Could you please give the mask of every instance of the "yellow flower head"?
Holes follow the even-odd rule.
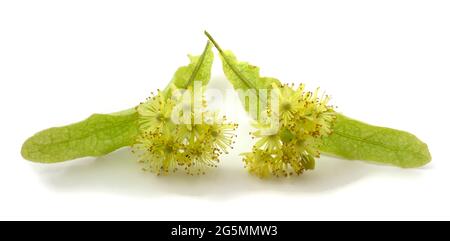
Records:
[[[171,112],[175,105],[175,101],[174,101],[161,91],[159,89],[157,94],[147,99],[146,102],[142,103],[137,107],[137,111],[140,117],[139,120],[139,125],[141,129],[145,129],[147,131],[153,131],[159,129],[168,124],[170,124]]]
[[[146,131],[140,134],[136,139],[136,143],[133,147],[133,152],[137,153],[139,157],[139,162],[145,164],[144,170],[153,172],[159,175],[165,175],[177,171],[178,167],[177,162],[179,150],[182,148],[182,144],[175,137],[177,136],[166,133],[167,130],[161,130],[157,128],[152,130]]]
[[[276,176],[286,176],[302,174],[306,170],[313,169],[315,164],[315,158],[320,156],[319,147],[321,143],[321,138],[330,134],[332,129],[332,125],[335,119],[335,113],[332,106],[328,106],[329,96],[319,96],[319,90],[312,92],[306,92],[303,83],[295,89],[293,85],[273,85],[273,90],[276,94],[278,102],[270,103],[266,113],[269,118],[259,120],[255,125],[256,131],[251,133],[257,140],[252,152],[244,154],[244,162],[250,173],[254,174],[261,177]],[[279,122],[278,131],[268,134],[264,130],[268,124],[266,123],[267,119],[274,116],[278,117]],[[273,109],[270,105],[278,104],[278,108]]]
[[[227,150],[233,143],[232,139],[235,135],[233,133],[237,125],[225,122],[225,117],[221,118],[217,118],[217,113],[206,111],[200,113],[200,123],[194,123],[194,118],[188,123],[174,123],[171,118],[176,105],[177,101],[167,96],[162,92],[158,92],[158,95],[151,98],[146,102],[140,104],[137,108],[139,116],[139,122],[140,132],[133,147],[133,151],[137,154],[141,163],[146,167],[142,168],[160,175],[166,175],[179,170],[183,170],[190,175],[196,175],[205,174],[206,170],[211,167],[217,167],[220,155],[227,152]]]

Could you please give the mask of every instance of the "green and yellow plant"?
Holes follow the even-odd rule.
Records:
[[[260,77],[259,68],[246,62],[240,62],[231,51],[224,51],[208,32],[204,32],[215,46],[221,56],[224,74],[236,90],[252,90],[257,96],[257,113],[249,113],[255,120],[256,131],[251,134],[258,139],[251,152],[243,153],[244,161],[249,172],[260,177],[277,176],[288,176],[294,174],[300,174],[304,171],[314,169],[315,163],[315,158],[319,157],[321,152],[331,155],[351,160],[359,160],[389,164],[405,168],[418,167],[425,165],[431,160],[427,145],[408,132],[382,127],[373,126],[347,117],[334,111],[333,106],[328,105],[329,97],[320,94],[318,89],[312,92],[305,91],[303,83],[296,88],[292,85],[281,84],[278,79],[269,77]],[[261,129],[265,129],[267,125],[267,116],[274,115],[271,111],[270,100],[260,94],[260,90],[273,90],[277,95],[278,110],[277,117],[280,121],[280,126],[275,134],[261,134]],[[245,95],[241,95],[241,99],[247,112],[251,109]],[[262,107],[264,102],[269,102]]]
[[[179,68],[166,88],[132,109],[112,114],[95,114],[84,121],[63,127],[51,128],[40,132],[31,137],[23,144],[21,153],[24,158],[31,161],[45,163],[52,163],[65,161],[88,156],[102,156],[122,147],[131,146],[134,153],[139,156],[139,160],[144,166],[143,170],[148,170],[158,174],[167,174],[180,170],[185,170],[189,175],[204,174],[208,167],[217,167],[218,159],[221,154],[225,153],[232,143],[233,132],[238,125],[231,123],[227,123],[225,116],[219,118],[218,113],[204,110],[207,104],[201,92],[199,104],[197,107],[192,103],[195,97],[194,88],[196,83],[200,83],[200,91],[207,86],[210,79],[213,59],[212,45],[208,42],[203,52],[200,56],[189,56],[191,64]],[[178,119],[183,118],[180,123],[174,123],[173,118]],[[191,95],[193,98],[184,98]],[[186,112],[185,107],[189,108]]]
[[[335,111],[333,106],[329,105],[330,98],[317,89],[311,92],[306,90],[304,85],[287,85],[274,78],[260,76],[259,68],[246,62],[240,62],[231,51],[224,51],[210,35],[205,32],[209,40],[200,56],[189,56],[190,64],[179,68],[168,85],[164,90],[159,90],[144,102],[133,108],[112,114],[95,114],[83,121],[66,126],[47,129],[37,133],[25,141],[20,154],[27,160],[43,163],[55,163],[90,156],[101,156],[123,147],[130,146],[143,165],[143,169],[163,176],[181,169],[191,175],[204,174],[208,168],[217,166],[220,155],[226,153],[233,143],[234,134],[237,124],[230,123],[216,112],[208,110],[203,91],[210,79],[214,56],[212,49],[213,44],[221,56],[224,74],[236,90],[253,93],[253,101],[246,95],[240,95],[243,106],[253,119],[255,130],[250,133],[256,142],[250,152],[242,153],[245,165],[249,172],[260,177],[301,175],[304,171],[314,169],[316,158],[320,157],[321,153],[351,160],[359,160],[393,165],[405,168],[420,167],[430,162],[431,158],[427,145],[408,132],[370,125],[347,117]]]

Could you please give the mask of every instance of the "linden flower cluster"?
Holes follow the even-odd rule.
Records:
[[[144,170],[153,172],[159,175],[166,175],[183,168],[188,175],[196,175],[205,174],[206,169],[210,167],[217,167],[220,154],[227,153],[227,149],[234,143],[232,140],[235,136],[232,132],[237,128],[237,124],[227,123],[225,116],[219,118],[216,112],[206,111],[199,113],[195,117],[193,112],[189,111],[188,122],[174,123],[172,119],[174,114],[179,115],[176,107],[180,104],[179,100],[173,99],[167,92],[160,91],[152,97],[148,98],[146,102],[140,104],[137,108],[139,115],[139,127],[141,131],[136,140],[136,142],[133,146],[133,150],[139,157],[139,162],[145,165]],[[206,108],[206,102],[202,100],[201,106]],[[194,122],[194,118],[200,119],[199,123]],[[182,103],[186,107],[191,105]]]
[[[332,133],[332,125],[336,117],[332,106],[328,106],[329,96],[323,96],[319,97],[319,92],[317,88],[314,92],[306,92],[302,83],[296,90],[293,85],[273,85],[273,90],[277,94],[279,107],[277,111],[272,111],[271,103],[268,104],[267,113],[268,118],[260,120],[254,126],[258,129],[251,133],[257,140],[252,152],[248,153],[244,153],[244,163],[249,172],[262,178],[271,176],[272,175],[278,177],[283,176],[287,177],[295,174],[300,175],[306,170],[314,169],[315,163],[315,158],[320,156],[319,147],[321,143],[321,138]],[[266,121],[275,116],[279,121],[279,126],[278,131],[270,134],[265,133],[268,123]]]

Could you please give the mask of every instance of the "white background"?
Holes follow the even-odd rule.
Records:
[[[155,1],[18,1],[0,2],[0,66],[1,100],[0,219],[118,219],[247,220],[274,219],[278,220],[331,219],[450,219],[449,203],[450,161],[448,156],[449,140],[448,88],[450,79],[450,2],[444,1]],[[224,48],[233,50],[241,60],[249,61],[261,67],[263,75],[276,77],[285,82],[305,83],[312,89],[319,86],[333,97],[332,103],[347,115],[374,124],[407,130],[415,134],[428,144],[433,157],[432,163],[423,168],[408,170],[325,157],[318,160],[316,170],[290,179],[261,180],[246,173],[238,153],[251,149],[247,125],[241,124],[235,151],[223,157],[220,167],[201,177],[174,176],[159,177],[143,172],[127,148],[101,158],[87,158],[56,165],[35,164],[22,159],[19,148],[25,139],[39,130],[82,120],[94,112],[109,113],[135,106],[153,91],[166,85],[176,68],[187,63],[186,53],[200,54],[205,43],[204,29],[209,30]],[[211,86],[228,88],[217,57]],[[227,105],[222,110],[233,118],[244,114],[240,107]]]

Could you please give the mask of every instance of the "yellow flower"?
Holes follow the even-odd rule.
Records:
[[[146,131],[140,134],[136,139],[136,143],[133,147],[133,151],[139,156],[139,161],[145,165],[144,169],[155,173],[159,175],[166,175],[172,172],[177,171],[178,162],[177,161],[179,152],[184,146],[177,140],[175,135],[171,135],[167,133],[162,132],[158,129],[151,131]]]
[[[263,135],[261,135],[256,132],[252,134],[254,134],[255,137],[261,138],[256,142],[255,147],[259,149],[266,149],[271,151],[280,149],[282,145],[282,142],[279,134]]]
[[[315,158],[320,156],[319,147],[321,143],[321,138],[330,134],[335,118],[335,113],[332,106],[328,106],[329,96],[323,96],[319,97],[319,92],[318,88],[315,92],[305,92],[303,83],[296,89],[292,86],[284,85],[280,86],[274,85],[273,88],[278,97],[278,110],[273,111],[269,105],[267,112],[268,116],[275,115],[279,117],[280,124],[277,132],[268,134],[263,129],[267,128],[267,124],[263,121],[258,122],[255,126],[257,130],[251,133],[257,140],[252,153],[245,153],[244,162],[250,173],[254,174],[260,177],[267,177],[271,175],[279,177],[280,176],[300,175],[306,170],[314,169],[315,163]]]
[[[228,153],[227,150],[233,143],[232,139],[237,136],[233,133],[239,125],[232,123],[226,123],[226,116],[218,117],[217,113],[210,113],[210,116],[212,116],[212,119],[206,120],[206,128],[205,126],[206,131],[204,134],[206,138],[209,138],[213,146],[221,153]]]
[[[301,97],[303,94],[304,85],[300,85],[297,90],[292,89],[289,85],[276,86],[274,83],[273,90],[279,98],[279,116],[283,124],[286,124],[296,116],[296,111],[300,109],[301,101]]]
[[[204,175],[207,168],[213,167],[217,167],[219,161],[218,159],[219,155],[216,149],[210,147],[210,143],[204,142],[200,139],[186,145],[185,151],[183,154],[184,159],[179,164],[184,167],[187,174],[192,175],[200,175],[200,174]]]
[[[139,115],[139,125],[141,133],[138,136],[133,146],[133,150],[139,157],[140,162],[144,165],[144,169],[155,173],[159,175],[166,175],[181,169],[190,175],[196,175],[205,174],[207,168],[213,167],[217,167],[220,155],[227,152],[233,142],[232,138],[236,135],[232,134],[238,125],[225,122],[225,117],[218,118],[217,113],[211,112],[205,112],[201,113],[201,123],[190,123],[175,124],[170,118],[176,104],[174,100],[169,98],[162,92],[158,92],[158,94],[137,107]],[[212,116],[213,121],[207,119]]]
[[[273,166],[277,163],[277,159],[273,157],[269,151],[265,150],[258,149],[254,149],[253,152],[248,153],[244,153],[244,159],[245,166],[251,174],[253,174],[262,178],[265,178],[270,176],[273,172],[272,166]]]
[[[139,125],[140,129],[148,131],[152,131],[156,129],[161,128],[166,125],[170,123],[171,114],[174,106],[175,106],[175,102],[166,96],[165,93],[158,90],[158,93],[154,96],[147,99],[146,102],[140,104],[136,109],[139,114]]]

